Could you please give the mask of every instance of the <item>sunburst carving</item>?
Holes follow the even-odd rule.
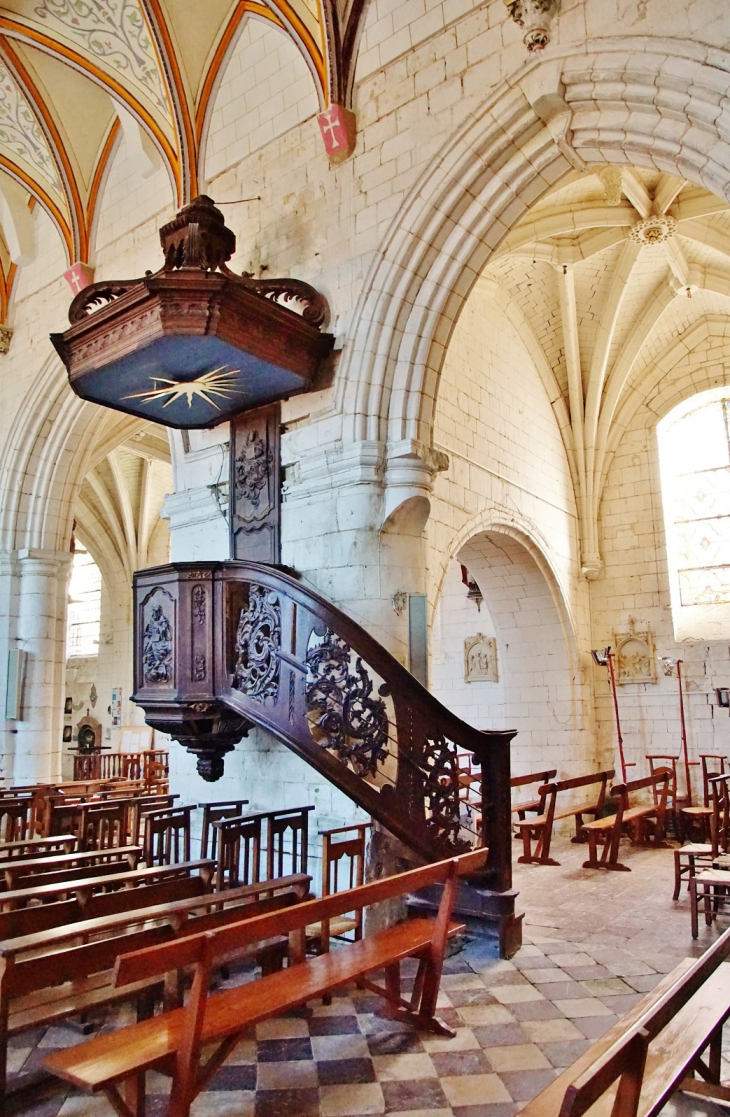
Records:
[[[139,399],[144,403],[159,402],[169,397],[163,405],[165,408],[182,398],[187,398],[188,408],[192,407],[193,401],[197,396],[209,403],[219,411],[220,408],[212,396],[227,400],[236,395],[245,395],[244,389],[236,386],[236,379],[240,374],[240,369],[226,371],[224,365],[202,375],[195,380],[186,382],[160,377],[151,377],[152,382],[161,386],[127,396],[123,399]]]

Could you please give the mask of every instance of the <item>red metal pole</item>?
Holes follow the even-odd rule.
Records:
[[[616,727],[623,782],[625,783],[627,779],[627,774],[626,770],[628,766],[635,766],[626,764],[623,748],[623,741],[620,724],[619,710],[617,696],[617,690],[613,663],[614,657],[614,653],[608,653],[608,659],[609,673],[615,713]]]
[[[679,689],[679,695],[680,715],[682,744],[684,759],[686,782],[687,803],[688,807],[692,805],[692,792],[690,776],[690,765],[688,757],[688,748],[685,717],[683,697],[683,690],[681,670],[682,660],[677,660],[677,673]]]

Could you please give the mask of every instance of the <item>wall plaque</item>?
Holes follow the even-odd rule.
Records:
[[[475,636],[467,638],[464,642],[465,672],[465,682],[485,681],[498,682],[497,655],[497,643],[495,637],[487,637],[479,633]]]
[[[232,559],[276,563],[280,561],[280,406],[273,404],[239,416],[231,422],[230,473],[230,509],[231,553]]]
[[[618,685],[657,682],[657,667],[653,632],[649,628],[638,630],[630,623],[630,631],[626,633],[614,633],[614,639],[616,666],[616,680]]]

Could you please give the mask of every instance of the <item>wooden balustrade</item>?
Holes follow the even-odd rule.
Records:
[[[149,750],[144,752],[129,753],[96,752],[88,754],[75,754],[74,759],[74,781],[98,781],[119,779],[141,781],[147,786],[166,783],[169,776],[169,753],[163,750]]]

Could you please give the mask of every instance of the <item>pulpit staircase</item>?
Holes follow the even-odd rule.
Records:
[[[499,922],[503,953],[511,953],[520,937],[511,885],[510,746],[514,731],[477,731],[446,709],[378,642],[343,612],[276,566],[245,561],[178,563],[136,572],[134,580],[135,630],[135,701],[144,708],[147,723],[171,735],[198,757],[198,771],[205,780],[216,780],[223,774],[224,757],[253,725],[267,730],[353,800],[423,861],[434,861],[482,843],[489,847],[488,864],[463,902],[473,914]],[[466,826],[461,798],[458,755],[471,753],[472,764],[482,770],[482,814],[479,832]]]

